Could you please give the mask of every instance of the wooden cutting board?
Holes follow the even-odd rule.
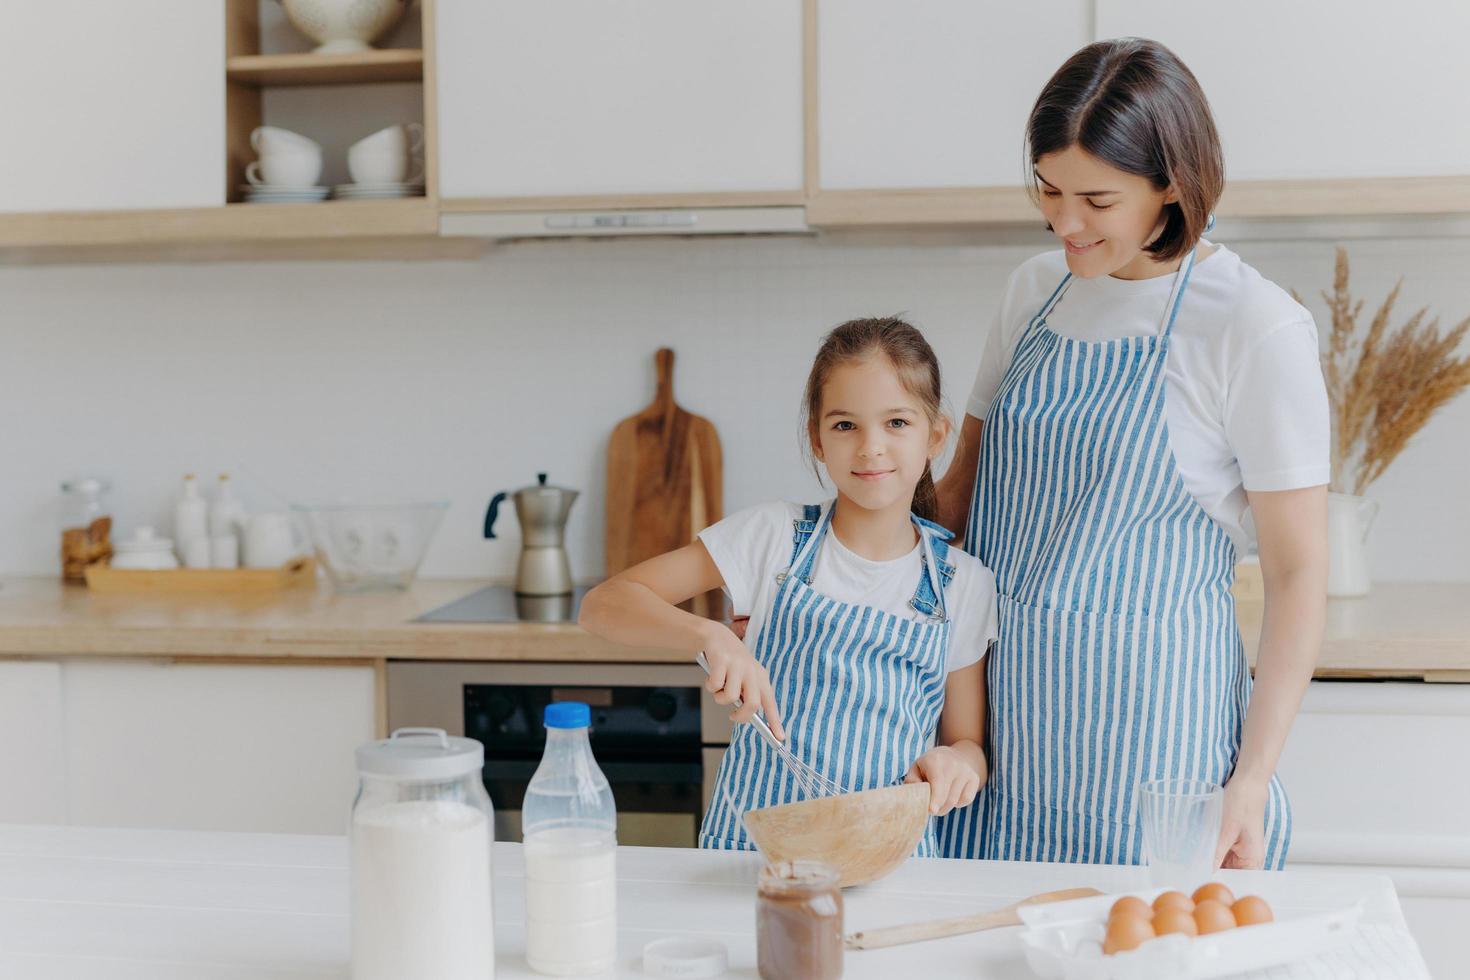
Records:
[[[657,391],[652,405],[617,424],[610,438],[607,461],[606,571],[610,575],[652,557],[691,543],[699,531],[722,518],[723,494],[722,454],[717,432],[711,422],[680,407],[673,398],[674,351],[664,347],[656,352]],[[683,607],[711,618],[723,618],[723,596],[718,590],[695,598]]]

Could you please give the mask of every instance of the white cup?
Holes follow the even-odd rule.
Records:
[[[322,148],[319,143],[295,132],[278,127],[268,126],[260,126],[251,132],[250,145],[260,155],[277,149],[321,152]]]
[[[422,165],[418,158],[423,146],[423,128],[418,122],[384,128],[354,143],[347,151],[348,169],[353,181],[358,184],[415,183],[423,179]],[[410,173],[411,160],[413,165],[412,177]]]
[[[320,152],[292,150],[271,150],[262,154],[259,160],[251,162],[246,169],[245,175],[248,182],[254,186],[269,187],[307,188],[316,186],[323,168],[323,162]]]
[[[183,541],[183,565],[188,568],[210,568],[210,541],[208,537],[200,536],[193,536]]]
[[[276,568],[285,564],[301,552],[302,543],[296,524],[288,513],[270,512],[251,515],[245,526],[243,542],[243,563],[246,568]]]
[[[233,569],[239,567],[239,541],[234,533],[230,532],[209,538],[209,544],[210,564],[212,568]]]

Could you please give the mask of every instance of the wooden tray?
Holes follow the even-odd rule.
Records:
[[[248,569],[117,569],[105,564],[90,565],[85,570],[86,583],[91,590],[101,593],[202,593],[269,592],[310,586],[315,583],[316,561],[310,557],[300,557],[278,568]]]

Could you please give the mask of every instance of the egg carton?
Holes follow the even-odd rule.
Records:
[[[1125,894],[1134,894],[1150,903],[1165,889],[1158,889],[1023,907],[1018,911],[1025,927],[1019,936],[1029,966],[1039,977],[1072,980],[1203,980],[1286,964],[1331,950],[1349,942],[1355,933],[1364,908],[1363,902],[1337,910],[1296,916],[1262,925],[1246,926],[1198,937],[1175,934],[1155,938],[1128,952],[1103,955],[1102,946],[1110,907]]]

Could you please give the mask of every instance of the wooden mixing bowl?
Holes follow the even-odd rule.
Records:
[[[828,863],[840,871],[842,888],[876,880],[891,872],[912,854],[928,826],[929,784],[920,782],[780,805],[749,811],[744,816],[745,828],[764,857],[771,862],[813,858]]]

